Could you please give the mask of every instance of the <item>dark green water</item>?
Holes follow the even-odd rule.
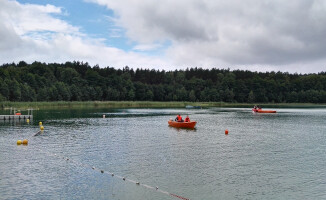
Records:
[[[82,110],[47,110],[35,111],[33,121],[28,124],[23,121],[0,122],[0,199],[147,199],[180,199],[168,194],[144,187],[143,184],[154,187],[158,186],[161,190],[191,199],[326,199],[326,109],[277,109],[277,114],[253,114],[250,109],[213,108],[200,110],[174,109],[128,109],[106,110],[102,109]],[[195,130],[176,129],[168,126],[167,121],[179,113],[184,116],[188,114],[190,119],[198,122]],[[16,146],[16,140],[29,138],[28,146]],[[33,136],[39,129],[38,122],[43,121],[44,132],[37,136]],[[229,129],[229,135],[224,134],[225,129]],[[128,180],[140,181],[138,185]],[[123,181],[121,177],[127,177],[128,181]],[[115,176],[111,176],[108,172],[113,172]],[[107,118],[101,118],[104,113]]]

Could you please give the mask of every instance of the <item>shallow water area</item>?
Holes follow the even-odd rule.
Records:
[[[0,199],[181,199],[169,194],[174,194],[191,199],[326,199],[326,193],[326,109],[277,109],[275,114],[253,113],[247,108],[210,108],[208,109],[111,109],[47,110],[35,111],[33,120],[29,123],[24,121],[14,122],[0,122]],[[174,119],[177,114],[189,115],[190,119],[197,121],[196,130],[170,128],[167,122],[170,118]],[[42,121],[45,130],[40,134],[33,136],[39,129],[38,121]],[[29,139],[28,145],[15,145],[18,139]],[[158,186],[159,190],[144,187],[143,183],[152,187]],[[226,128],[229,132],[228,136],[224,134]],[[139,185],[131,181],[140,181]],[[120,177],[126,177],[126,182]],[[111,173],[116,174],[112,178]]]

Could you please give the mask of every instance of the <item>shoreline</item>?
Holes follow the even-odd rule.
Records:
[[[18,109],[24,109],[33,108],[34,110],[43,109],[57,109],[80,108],[184,108],[188,105],[193,106],[198,106],[203,108],[212,107],[222,107],[245,108],[250,108],[255,105],[259,105],[263,107],[276,108],[326,108],[326,104],[300,103],[237,103],[215,102],[168,102],[146,101],[77,101],[69,102],[65,101],[47,102],[11,102],[8,101],[4,102],[0,102],[1,108],[3,110],[9,109],[12,107]]]

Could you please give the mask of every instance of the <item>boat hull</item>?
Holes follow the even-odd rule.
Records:
[[[259,110],[258,113],[276,113],[276,111],[270,110]]]
[[[175,127],[177,128],[181,128],[194,129],[195,126],[197,122],[193,121],[189,122],[178,122],[170,120],[171,121],[168,121],[169,126]]]
[[[276,111],[272,110],[266,110],[256,109],[252,109],[253,112],[262,113],[276,113]]]

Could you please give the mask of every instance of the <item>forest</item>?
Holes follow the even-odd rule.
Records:
[[[321,72],[317,74],[292,74],[285,72],[257,72],[214,68],[210,69],[192,68],[171,71],[148,69],[132,69],[127,66],[122,69],[117,69],[110,67],[101,68],[97,65],[92,67],[86,62],[77,61],[62,63],[48,63],[34,62],[29,64],[21,60],[19,63],[4,64],[0,66],[0,101],[26,102],[31,101],[178,101],[201,102],[225,102],[248,103],[326,103],[326,72]]]

